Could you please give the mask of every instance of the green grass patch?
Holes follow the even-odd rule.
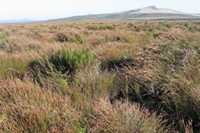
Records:
[[[8,37],[11,35],[7,32],[3,32],[5,33],[0,33],[0,42],[4,42],[2,43],[8,42]]]
[[[7,56],[9,57],[0,57],[0,76],[4,78],[7,78],[11,76],[18,77],[22,77],[27,68],[28,64],[28,62],[27,61],[20,58],[21,59],[10,57],[12,56]]]

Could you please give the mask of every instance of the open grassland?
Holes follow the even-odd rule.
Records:
[[[189,133],[200,133],[200,22],[188,22],[108,22],[52,23],[20,24],[0,25],[0,133],[19,133],[23,132],[38,133],[85,133],[89,132],[94,133]]]

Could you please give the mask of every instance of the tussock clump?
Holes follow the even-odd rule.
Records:
[[[136,132],[147,133],[151,132],[162,133],[167,133],[168,129],[161,124],[164,124],[160,121],[162,121],[161,117],[156,117],[156,115],[154,114],[149,113],[148,110],[142,109],[138,106],[134,104],[133,105],[127,102],[127,101],[123,103],[116,103],[113,105],[106,99],[100,99],[100,101],[95,104],[94,109],[94,113],[89,120],[92,126],[89,131],[93,133],[107,132],[111,133],[116,132],[122,132],[127,133],[131,132],[136,133]]]
[[[98,98],[107,94],[110,95],[110,94],[115,87],[115,76],[117,76],[113,73],[101,72],[98,65],[94,65],[93,67],[87,67],[76,73],[74,79],[74,85],[77,86],[78,86],[80,92],[83,93],[89,100],[89,98],[94,99]]]

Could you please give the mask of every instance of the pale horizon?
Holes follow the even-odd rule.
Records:
[[[151,6],[155,6],[159,8],[166,8],[175,10],[186,13],[200,13],[200,0],[192,0],[188,1],[176,0],[170,0],[166,1],[154,0],[148,1],[150,0],[142,0],[138,1],[134,0],[117,0],[114,2],[110,0],[103,0],[99,1],[95,0],[73,0],[75,1],[62,0],[50,1],[46,0],[40,1],[42,0],[5,0],[0,0],[0,20],[20,20],[24,19],[39,20],[45,20],[52,19],[61,18],[80,15],[94,14],[107,13],[125,11],[131,10],[144,7]]]

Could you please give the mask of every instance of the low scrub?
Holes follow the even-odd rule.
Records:
[[[79,133],[101,133],[105,132],[116,133],[199,133],[200,129],[200,39],[199,26],[200,22],[189,22],[183,21],[157,22],[153,21],[143,22],[127,22],[104,22],[48,23],[9,25],[3,25],[0,29],[0,132],[4,133],[19,132],[27,132],[34,133],[38,132]]]
[[[57,70],[62,72],[65,73],[72,73],[81,68],[83,68],[94,63],[95,60],[93,55],[91,51],[88,49],[86,49],[75,51],[65,49],[60,51],[59,51],[51,56],[49,59],[49,62],[54,65],[54,66]]]
[[[57,52],[49,57],[44,58],[46,59],[40,60],[35,60],[29,63],[29,70],[31,73],[35,83],[36,83],[44,87],[47,87],[54,91],[61,93],[66,93],[68,88],[68,80],[72,79],[75,75],[76,72],[80,69],[84,69],[85,67],[90,65],[94,63],[94,57],[91,52],[87,49],[79,50],[81,51],[76,51],[68,50],[64,49]]]

